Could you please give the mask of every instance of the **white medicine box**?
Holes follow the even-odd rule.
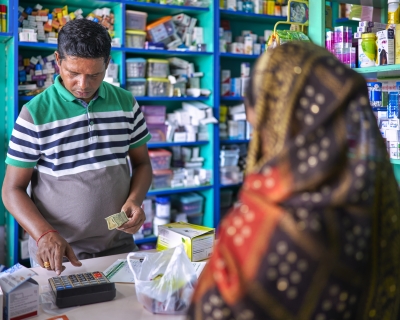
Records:
[[[17,264],[0,274],[0,286],[3,293],[4,299],[2,299],[4,311],[4,320],[19,319],[24,319],[39,315],[38,314],[39,296],[39,284],[31,278],[37,274],[31,270],[19,264]]]

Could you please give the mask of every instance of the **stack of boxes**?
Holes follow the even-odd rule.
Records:
[[[229,107],[222,105],[220,108],[220,139],[225,140],[251,140],[253,130],[249,122],[246,121],[245,107],[243,103],[238,105]]]
[[[18,7],[19,39],[21,41],[33,42],[42,41],[50,43],[57,44],[58,33],[61,29],[68,21],[76,19],[84,19],[82,9],[75,10],[74,12],[69,12],[67,6],[60,8],[55,8],[51,13],[48,8],[44,8],[38,3],[34,8],[28,7],[24,8],[20,6]],[[106,28],[107,28],[112,38],[114,37],[114,16],[111,12],[111,8],[103,8],[95,10],[85,18],[100,23]],[[119,39],[113,39],[113,46],[120,46],[120,42]]]
[[[335,27],[334,32],[330,31],[326,32],[326,48],[338,58],[342,63],[347,65],[352,68],[355,68],[357,60],[356,55],[356,48],[352,46],[352,31],[351,27],[339,26],[340,27]]]
[[[165,16],[147,25],[147,13],[138,11],[126,10],[126,47],[135,48],[158,49],[201,51],[206,51],[206,46],[204,42],[203,27],[196,27],[197,19],[182,13],[174,16]]]
[[[230,22],[226,20],[221,20],[221,26],[219,30],[219,34],[220,52],[228,52],[238,54],[259,55],[265,51],[266,51],[266,41],[272,32],[269,30],[265,30],[263,36],[259,36],[250,30],[243,30],[240,36],[235,37],[235,42],[233,39]]]
[[[18,89],[19,95],[35,95],[39,93],[49,86],[53,84],[55,77],[59,74],[59,70],[55,60],[54,53],[45,57],[39,56],[33,56],[30,58],[24,58],[19,54],[18,61],[18,83],[19,81]]]
[[[382,135],[386,140],[388,151],[391,159],[400,159],[400,124],[399,101],[399,97],[400,81],[396,79],[369,83],[368,84],[371,105],[378,122],[379,127]]]
[[[250,79],[250,63],[244,61],[241,65],[241,77],[231,78],[231,70],[221,70],[221,96],[243,97],[244,95]]]
[[[201,72],[196,72],[194,63],[175,57],[168,59],[154,59],[130,58],[126,60],[127,80],[127,84],[126,89],[131,92],[134,97],[147,96],[153,97],[178,96],[176,97],[185,96],[197,97],[202,96],[209,96],[211,91],[201,87],[200,79],[205,75]]]
[[[220,8],[235,11],[242,11],[248,13],[262,14],[280,16],[287,16],[288,7],[287,6],[287,0],[220,0]]]
[[[360,21],[356,31],[352,37],[352,28],[344,26],[335,27],[334,31],[328,31],[326,34],[326,48],[331,52],[336,55],[341,62],[352,68],[360,68],[377,66],[395,64],[400,64],[400,24],[390,24],[367,21]]]

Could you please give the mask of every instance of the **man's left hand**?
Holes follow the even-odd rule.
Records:
[[[133,201],[131,200],[127,200],[127,201],[122,208],[121,211],[124,211],[127,215],[129,221],[124,224],[119,228],[116,228],[119,230],[125,232],[129,234],[133,234],[137,232],[143,224],[146,218],[145,214],[142,208]]]

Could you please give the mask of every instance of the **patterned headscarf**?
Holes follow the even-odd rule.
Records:
[[[189,314],[195,319],[202,319],[219,310],[227,315],[218,319],[240,318],[247,319],[397,319],[400,295],[400,212],[398,188],[385,146],[369,103],[366,85],[364,78],[342,64],[326,50],[308,43],[295,42],[280,46],[266,53],[257,61],[251,83],[251,94],[257,122],[249,149],[247,173],[240,197],[242,205],[235,209],[223,220],[214,253],[199,282]]]

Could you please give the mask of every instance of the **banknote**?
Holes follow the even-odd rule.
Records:
[[[123,211],[120,212],[115,214],[114,214],[104,219],[107,221],[108,229],[111,230],[112,230],[121,226],[129,220],[125,212]]]

